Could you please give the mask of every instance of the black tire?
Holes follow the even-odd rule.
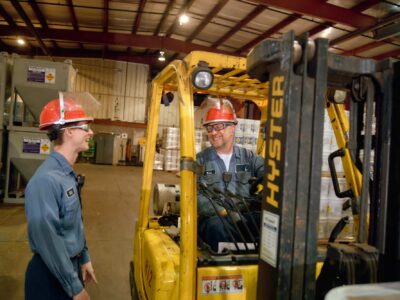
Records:
[[[132,260],[130,263],[130,270],[129,274],[130,284],[131,296],[132,300],[140,300],[137,289],[136,284],[134,278],[134,266]]]

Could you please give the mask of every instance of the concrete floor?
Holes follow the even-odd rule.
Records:
[[[99,284],[86,286],[93,300],[121,300],[130,299],[129,278],[129,263],[132,259],[134,228],[138,212],[142,172],[142,168],[138,167],[113,166],[86,164],[77,164],[74,169],[79,173],[86,175],[86,182],[82,193],[84,222],[87,242]],[[24,273],[31,254],[27,240],[26,225],[23,205],[0,204],[0,299],[15,300],[20,300],[24,298]],[[154,182],[176,183],[180,180],[173,173],[154,171]]]

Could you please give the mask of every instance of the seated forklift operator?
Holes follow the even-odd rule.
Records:
[[[203,125],[206,129],[211,146],[197,154],[197,162],[204,167],[204,174],[197,177],[198,192],[197,199],[199,219],[198,226],[199,238],[210,246],[216,253],[220,242],[243,242],[243,237],[241,240],[240,233],[249,243],[247,232],[239,229],[234,223],[245,222],[249,230],[254,234],[257,242],[259,238],[257,233],[260,221],[259,212],[251,212],[252,216],[244,214],[239,215],[237,207],[229,203],[236,197],[229,197],[232,193],[240,197],[246,198],[250,197],[250,179],[255,177],[259,178],[263,176],[264,166],[264,159],[251,151],[234,144],[235,127],[237,123],[236,114],[230,101],[226,99],[208,99],[212,106],[207,110]],[[254,220],[249,220],[250,216]]]

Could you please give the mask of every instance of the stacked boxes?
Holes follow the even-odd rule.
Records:
[[[203,134],[203,130],[201,129],[196,129],[195,132],[195,149],[196,153],[198,153],[202,150]]]
[[[351,216],[351,210],[343,211],[343,203],[349,199],[338,198],[335,193],[333,185],[332,178],[328,175],[330,170],[329,169],[328,158],[331,153],[339,149],[328,114],[325,110],[323,141],[322,170],[321,186],[320,207],[319,232],[319,239],[328,239],[334,227],[340,219],[346,215],[350,216],[350,224],[347,225],[339,236],[340,239],[353,239],[353,220]],[[335,158],[335,168],[339,178],[338,178],[340,189],[340,191],[344,191],[348,189],[346,180],[343,176],[343,166],[340,158]]]
[[[163,169],[166,171],[179,171],[180,167],[180,132],[179,128],[171,127],[167,127],[162,129],[162,140],[160,154],[163,160]],[[200,152],[202,148],[203,135],[203,131],[200,129],[196,129],[195,134],[195,143],[196,153]]]
[[[238,123],[235,130],[235,142],[237,145],[241,145],[243,147],[256,153],[258,134],[260,125],[260,121],[258,120],[242,119],[237,119]]]
[[[164,170],[167,171],[178,171],[180,166],[180,150],[178,149],[161,149],[161,153],[163,154],[164,160]]]
[[[326,111],[325,112],[324,123],[323,144],[322,171],[325,172],[329,172],[328,158],[330,154],[331,153],[339,149],[336,140],[332,126],[328,115]],[[335,158],[334,163],[335,161],[335,168],[337,173],[342,173],[343,171],[343,166],[340,158]]]
[[[343,203],[350,199],[346,198],[338,198],[335,193],[331,177],[322,177],[321,180],[320,212],[319,233],[319,239],[328,239],[334,227],[342,217],[346,216],[346,215],[350,217],[350,221],[339,236],[340,239],[353,239],[353,220],[351,216],[351,209],[347,209],[346,211],[343,211]],[[348,189],[347,184],[345,178],[338,178],[340,188],[340,192]]]
[[[155,155],[153,167],[154,170],[163,170],[163,167],[164,155],[156,152]]]
[[[180,164],[180,135],[179,128],[171,127],[167,127],[163,129],[162,142],[162,147],[161,152],[164,157],[164,170],[169,171],[178,171]]]
[[[179,128],[171,127],[165,127],[167,128],[163,128],[162,139],[162,148],[165,149],[179,149],[180,147],[180,133]]]

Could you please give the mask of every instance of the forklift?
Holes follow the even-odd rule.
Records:
[[[215,255],[206,249],[198,248],[197,233],[197,198],[196,175],[202,168],[196,164],[195,139],[194,94],[205,94],[220,97],[228,96],[238,100],[251,100],[262,112],[266,112],[266,97],[269,84],[252,78],[246,74],[246,59],[222,54],[194,51],[182,60],[174,60],[160,72],[152,82],[150,107],[149,111],[142,185],[140,199],[140,209],[135,231],[133,264],[131,264],[131,284],[133,298],[146,299],[226,299],[255,299],[258,258],[257,252],[252,250],[222,255]],[[179,104],[180,134],[180,193],[179,206],[180,228],[178,237],[170,227],[161,221],[166,219],[159,215],[151,217],[149,212],[152,190],[153,163],[156,150],[157,131],[161,102],[169,102],[170,93],[176,91]],[[262,138],[258,138],[258,152],[262,153]]]
[[[399,111],[398,104],[394,100],[394,73],[400,67],[391,60],[377,63],[366,59],[345,57],[328,53],[328,41],[322,38],[310,43],[307,35],[295,38],[293,33],[288,33],[281,40],[265,41],[256,46],[246,59],[227,55],[194,51],[182,60],[174,60],[160,72],[152,82],[139,215],[135,228],[134,253],[130,268],[131,299],[322,299],[330,289],[340,285],[399,279],[396,271],[379,278],[374,274],[388,274],[385,270],[389,264],[399,264],[399,246],[389,239],[389,224],[398,223],[398,197],[388,184],[399,179],[398,141],[392,142],[390,133],[397,125],[392,120],[392,111]],[[194,97],[195,93],[230,97],[241,100],[251,100],[260,108],[262,124],[256,151],[265,157],[265,172],[262,195],[261,240],[255,251],[233,252],[218,255],[198,246],[197,235],[197,198],[196,175],[201,173],[201,167],[196,162],[195,144]],[[180,168],[179,231],[162,221],[163,215],[150,216],[153,169],[161,101],[170,91],[176,91],[179,103],[180,135]],[[336,194],[352,200],[342,209],[351,209],[356,225],[354,244],[347,245],[334,241],[348,220],[341,220],[333,230],[324,254],[319,254],[317,240],[321,175],[323,114],[325,108],[328,112],[340,149],[328,158]],[[346,180],[350,189],[346,191],[339,191],[334,163],[337,158],[342,160]],[[337,267],[343,264],[341,258],[350,256],[353,261],[348,263],[350,270],[359,269],[369,259],[374,270],[348,276],[349,270]],[[343,112],[350,100],[350,125]],[[372,148],[375,152],[372,179],[370,157]],[[336,91],[346,91],[346,98],[336,97]],[[377,121],[376,131],[372,133],[372,115]],[[278,153],[270,149],[281,149]]]

